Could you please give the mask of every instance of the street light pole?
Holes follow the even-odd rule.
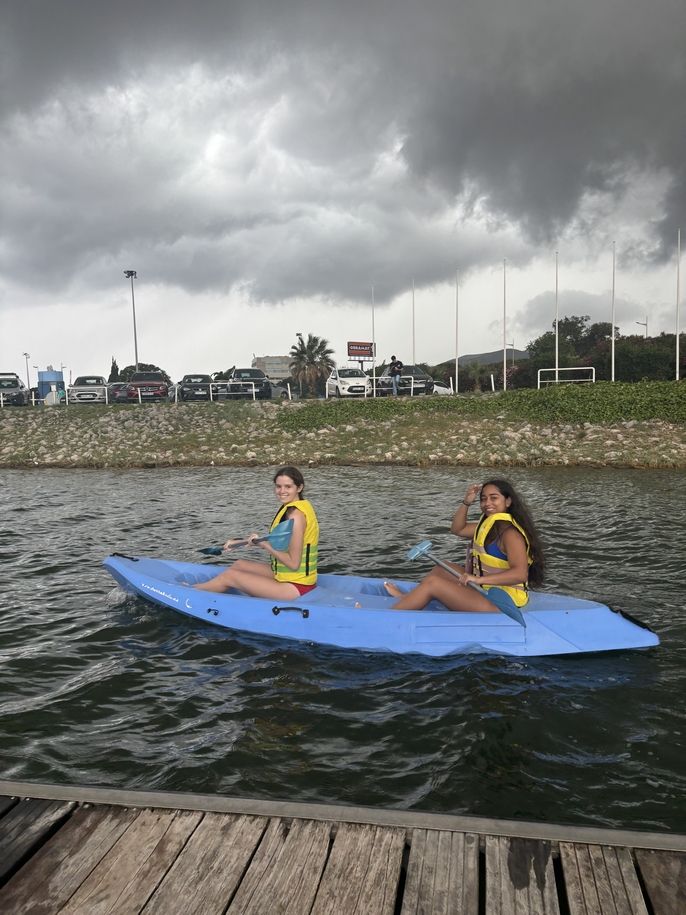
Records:
[[[135,350],[135,371],[138,371],[139,362],[138,357],[137,338],[135,304],[134,287],[134,279],[137,279],[137,272],[134,270],[125,270],[124,275],[130,279],[131,285],[132,310],[133,314],[134,352]]]
[[[645,330],[645,339],[647,339],[648,335],[648,315],[646,315],[646,319],[644,322],[640,321],[636,321],[635,323],[639,325],[644,326]]]
[[[31,386],[30,381],[29,366],[28,361],[31,355],[27,352],[23,352],[23,356],[25,357],[26,365],[27,385],[27,389],[30,391]]]

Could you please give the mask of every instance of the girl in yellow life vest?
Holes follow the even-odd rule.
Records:
[[[208,581],[194,586],[198,589],[221,593],[233,588],[249,596],[279,599],[295,599],[316,587],[319,529],[317,518],[313,507],[309,501],[303,498],[304,479],[298,468],[287,466],[279,469],[274,476],[275,495],[281,505],[272,523],[272,529],[279,523],[288,519],[293,520],[293,528],[287,550],[277,550],[266,540],[256,545],[270,555],[270,565],[258,561],[239,559],[227,569]],[[228,540],[224,545],[224,550],[230,550],[237,540]],[[244,539],[255,540],[259,535],[254,533]]]
[[[472,541],[467,567],[448,563],[458,573],[459,579],[437,565],[413,590],[404,594],[392,583],[384,583],[388,593],[399,598],[394,609],[422,609],[434,598],[450,609],[458,611],[487,612],[525,606],[528,601],[528,585],[538,586],[543,582],[544,562],[541,544],[529,512],[522,499],[508,480],[493,479],[469,486],[452,519],[451,532]],[[478,522],[468,522],[467,517],[469,508],[479,497],[481,516]]]

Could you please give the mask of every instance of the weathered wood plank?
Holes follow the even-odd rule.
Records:
[[[682,915],[686,910],[686,853],[643,850],[637,849],[634,854],[651,904],[654,915]]]
[[[77,809],[64,825],[14,876],[0,892],[0,911],[10,912],[14,915],[44,915],[60,910],[137,815],[138,811],[106,807],[102,808]]]
[[[405,837],[405,830],[343,824],[337,832],[312,910],[312,915],[367,915],[372,912],[376,915],[392,915],[396,901]]]
[[[519,915],[525,913],[536,915],[559,915],[559,909],[550,843],[523,839],[486,836],[486,911],[491,915]]]
[[[647,909],[629,850],[624,848],[566,843],[560,843],[560,854],[570,915],[647,915]]]
[[[206,814],[181,853],[148,903],[145,910],[146,915],[211,915],[225,911],[269,823],[267,819],[260,817]]]
[[[65,818],[75,805],[71,802],[67,803],[45,800],[22,800],[10,809],[0,821],[0,883],[4,880],[31,849],[40,843],[61,819]]]
[[[441,831],[413,830],[411,834],[411,846],[401,915],[475,915],[478,911],[478,837],[472,834],[452,833]]]
[[[331,825],[321,822],[296,820],[286,832],[283,821],[273,819],[236,893],[228,912],[243,915],[263,915],[266,911],[273,915],[301,915],[310,911],[329,852]]]
[[[0,795],[55,799],[85,803],[115,805],[129,807],[186,810],[270,817],[296,818],[403,828],[419,828],[491,835],[510,836],[556,842],[561,841],[686,852],[686,836],[674,833],[619,830],[586,826],[580,827],[543,823],[442,814],[410,810],[401,810],[318,804],[284,801],[270,801],[251,798],[174,792],[143,791],[77,786],[49,785],[0,779]]]
[[[0,796],[0,817],[18,803],[18,798],[14,797],[4,796]]]
[[[172,863],[189,834],[196,826],[203,814],[169,811],[150,811],[142,810],[135,818],[109,851],[79,887],[62,911],[66,915],[108,915],[115,912],[120,915],[128,911],[137,912],[153,892]]]

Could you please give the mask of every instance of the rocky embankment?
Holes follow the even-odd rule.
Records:
[[[385,420],[363,417],[337,425],[324,422],[315,431],[287,431],[278,420],[284,411],[299,410],[301,405],[268,403],[166,404],[112,407],[84,406],[0,409],[0,468],[50,467],[113,468],[164,466],[316,464],[368,464],[512,466],[566,465],[668,468],[686,468],[686,426],[659,421],[631,421],[611,425],[577,424],[538,424],[530,422],[467,418],[445,413],[421,412]]]

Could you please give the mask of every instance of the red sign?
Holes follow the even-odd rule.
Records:
[[[366,359],[372,359],[374,356],[375,345],[370,342],[348,341],[347,345],[349,358]]]

